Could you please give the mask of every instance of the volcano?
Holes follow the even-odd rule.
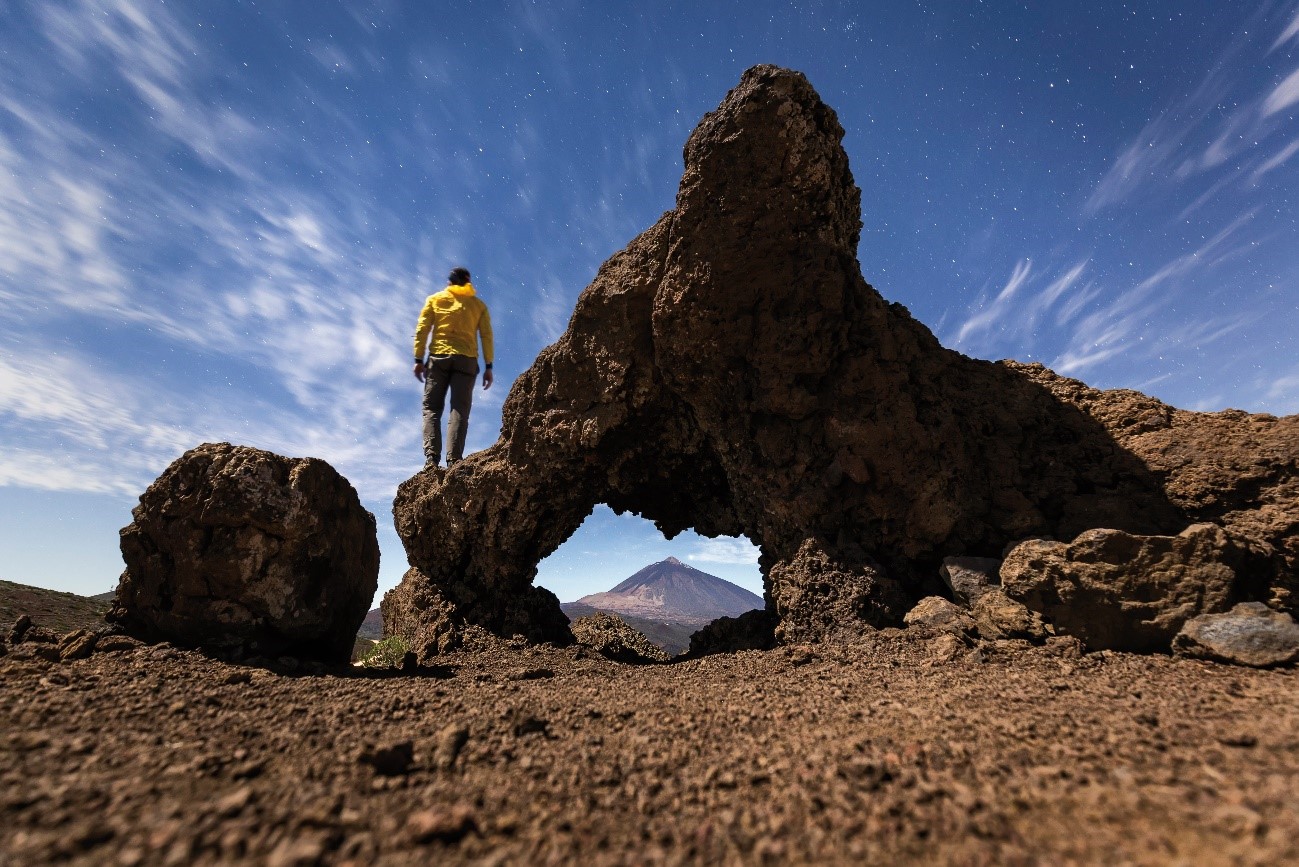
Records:
[[[672,556],[640,570],[608,591],[582,597],[576,603],[603,611],[634,617],[701,626],[720,617],[734,617],[756,608],[765,607],[762,598],[730,582],[687,565]]]

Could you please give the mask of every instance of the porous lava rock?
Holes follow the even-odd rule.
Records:
[[[903,618],[906,626],[934,632],[951,632],[966,635],[973,634],[976,629],[975,622],[967,610],[942,597],[932,596],[921,599]]]
[[[1173,640],[1173,650],[1178,655],[1261,668],[1299,663],[1299,625],[1287,614],[1273,610],[1258,601],[1237,604],[1229,612],[1202,615],[1187,622]]]
[[[648,518],[669,538],[690,527],[703,536],[746,536],[759,547],[775,638],[786,643],[857,634],[874,625],[897,624],[948,556],[998,557],[1010,542],[1034,536],[1068,539],[1097,526],[1144,534],[1175,534],[1196,521],[1216,521],[1249,538],[1266,562],[1268,591],[1282,604],[1299,564],[1295,501],[1299,501],[1299,418],[1181,412],[1135,392],[1100,392],[1036,365],[977,361],[946,349],[900,305],[888,302],[864,281],[856,258],[862,212],[836,116],[799,72],[763,65],[752,69],[688,138],[676,207],[605,263],[579,298],[565,334],[517,379],[504,405],[500,440],[447,470],[426,469],[401,485],[394,503],[395,524],[411,562],[451,607],[450,618],[541,641],[572,641],[559,609],[531,589],[537,563],[570,537],[597,503]]]
[[[1023,604],[1010,598],[1000,589],[991,589],[981,595],[974,603],[970,612],[980,636],[989,639],[1020,639],[1038,643],[1045,641],[1050,632],[1040,613],[1031,610]]]
[[[1051,620],[1059,632],[1079,637],[1089,648],[1137,651],[1167,651],[1171,640],[1188,620],[1202,614],[1226,611],[1234,602],[1238,590],[1237,569],[1243,555],[1221,527],[1208,523],[1194,525],[1175,536],[1141,536],[1110,529],[1089,530],[1068,543],[1032,539],[1010,550],[1000,570],[1003,591]]]
[[[690,635],[690,644],[686,654],[687,658],[697,658],[717,653],[745,650],[769,650],[775,643],[776,618],[773,612],[766,608],[752,610],[737,617],[726,617],[718,618]]]
[[[121,551],[126,564],[108,618],[139,638],[237,653],[252,652],[268,657],[283,655],[344,664],[377,588],[379,553],[374,516],[362,507],[355,489],[325,461],[313,458],[293,459],[251,447],[209,442],[187,452],[170,465],[144,493],[133,511],[133,522],[121,531]]]
[[[643,634],[636,630],[619,617],[603,612],[581,618],[571,623],[571,630],[577,642],[592,649],[613,660],[632,663],[666,662],[669,658],[667,653],[649,641]]]

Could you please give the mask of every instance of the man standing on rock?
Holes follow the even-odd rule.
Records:
[[[423,409],[423,443],[427,466],[437,467],[441,454],[441,417],[449,390],[451,411],[448,426],[447,466],[452,465],[463,457],[474,382],[479,370],[478,357],[478,340],[481,336],[485,366],[483,370],[483,389],[489,388],[493,382],[493,338],[488,307],[475,294],[469,271],[463,268],[455,268],[450,273],[447,288],[427,298],[419,317],[414,340],[414,376],[424,384]],[[424,355],[427,347],[431,351],[426,363]]]

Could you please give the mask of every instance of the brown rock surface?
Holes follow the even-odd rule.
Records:
[[[439,677],[378,676],[347,668],[290,676],[160,645],[103,653],[64,664],[10,655],[0,658],[0,860],[7,864],[609,864],[1299,864],[1299,716],[1293,712],[1299,671],[1247,669],[1171,657],[1111,653],[1064,660],[1043,648],[932,646],[932,639],[879,632],[858,644],[720,655],[672,665],[628,666],[583,651],[540,647],[447,654]],[[411,745],[410,761],[393,777],[357,759],[369,746]],[[543,667],[554,674],[545,680],[515,680],[512,672]]]
[[[1071,544],[1032,539],[1010,550],[1000,570],[1004,592],[1051,620],[1059,632],[1079,637],[1090,650],[1113,649],[1144,651],[1168,651],[1171,640],[1188,620],[1201,614],[1226,611],[1236,599],[1238,589],[1237,568],[1244,556],[1220,526],[1198,523],[1176,536],[1141,536],[1108,529],[1091,530],[1079,535]]]
[[[936,632],[951,632],[963,634],[973,634],[975,630],[975,622],[967,610],[942,597],[924,597],[904,617],[904,622],[908,627],[924,629]]]
[[[1050,633],[1040,614],[1031,610],[1021,603],[1010,598],[1000,589],[991,589],[981,595],[973,605],[970,614],[974,621],[980,636],[987,639],[1020,639],[1038,643],[1044,642]]]
[[[183,645],[256,652],[264,656],[290,655],[345,662],[377,587],[379,554],[374,517],[362,507],[354,488],[325,462],[314,458],[292,459],[249,447],[208,443],[191,450],[178,459],[145,491],[133,513],[134,521],[121,532],[121,548],[126,565],[109,618],[146,640],[166,640]]]
[[[606,263],[580,297],[566,333],[517,380],[504,406],[501,439],[447,471],[426,470],[400,486],[393,514],[410,561],[450,606],[448,617],[539,640],[571,641],[564,619],[531,586],[537,563],[565,541],[599,502],[649,518],[669,537],[689,527],[706,536],[745,535],[759,547],[778,639],[788,642],[858,635],[866,627],[897,623],[947,555],[998,556],[1009,542],[1034,535],[1065,539],[1099,526],[1139,533],[1176,533],[1198,520],[1221,521],[1255,546],[1269,573],[1255,593],[1283,598],[1299,567],[1299,418],[1185,413],[1133,392],[1100,392],[1035,365],[976,361],[946,349],[900,305],[888,303],[862,279],[856,258],[861,208],[835,117],[800,73],[767,66],[753,68],[689,137],[676,207]]]

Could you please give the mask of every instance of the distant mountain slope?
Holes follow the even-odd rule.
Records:
[[[358,632],[358,637],[377,641],[383,638],[383,628],[381,610],[377,607],[368,612],[361,625]]]
[[[733,617],[764,606],[762,598],[732,583],[689,566],[672,557],[663,561],[647,566],[608,591],[582,597],[578,602],[599,610],[648,619],[703,625],[719,617]]]
[[[20,615],[28,614],[35,624],[64,633],[80,628],[96,628],[105,626],[104,616],[110,605],[109,601],[0,580],[0,635],[7,635],[9,629]]]

